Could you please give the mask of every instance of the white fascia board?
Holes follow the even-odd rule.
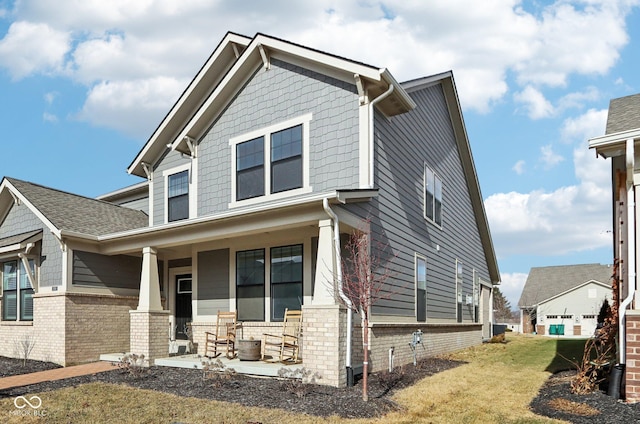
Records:
[[[227,33],[227,34],[200,70],[194,79],[190,83],[178,100],[154,132],[149,140],[138,154],[127,170],[128,174],[135,174],[136,170],[158,141],[158,139],[175,115],[183,106],[186,101],[199,86],[204,77],[216,63],[224,51],[233,44],[241,45],[246,47],[252,39],[233,33]]]
[[[396,96],[400,98],[404,105],[408,110],[412,110],[417,106],[416,104],[402,86],[393,76],[386,68],[381,70],[381,76],[383,80],[387,81],[387,83],[394,86],[394,92]]]
[[[640,128],[631,130],[614,133],[592,138],[588,140],[590,150],[591,149],[596,149],[596,153],[600,154],[606,157],[620,156],[625,153],[625,148],[626,140],[633,139],[636,141],[640,140]]]
[[[7,180],[5,179],[2,187],[0,187],[0,191],[6,189],[11,191],[23,204],[29,208],[31,212],[38,217],[53,234],[60,238],[60,230],[43,214],[24,196]]]
[[[115,190],[111,192],[100,195],[95,198],[98,200],[102,200],[104,199],[127,194],[127,193],[141,189],[149,185],[149,181],[147,180],[136,184]]]
[[[353,194],[345,195],[338,191],[327,192],[314,194],[307,196],[290,199],[286,199],[264,205],[257,205],[239,210],[233,210],[213,215],[159,225],[130,230],[124,232],[108,234],[96,237],[98,241],[106,241],[135,236],[159,232],[206,223],[229,218],[239,217],[286,207],[298,206],[302,206],[318,202],[319,206],[324,198],[343,203],[340,199],[347,197],[352,199],[364,197],[362,195],[358,195],[356,190]],[[82,238],[89,238],[85,234]]]

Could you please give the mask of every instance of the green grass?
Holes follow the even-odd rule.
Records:
[[[42,409],[47,415],[45,419],[15,415],[14,398],[0,399],[0,422],[7,423],[37,422],[58,423],[78,422],[161,423],[181,422],[188,423],[224,423],[228,424],[253,422],[286,424],[327,423],[343,422],[352,423],[501,423],[524,424],[561,422],[534,415],[527,407],[551,373],[572,367],[577,358],[582,358],[583,340],[558,340],[541,337],[507,335],[508,344],[484,344],[449,355],[450,359],[465,360],[466,364],[424,379],[412,387],[399,392],[393,399],[405,409],[375,420],[345,420],[334,417],[326,419],[289,413],[283,410],[243,407],[239,405],[191,398],[183,398],[168,394],[119,386],[97,383],[38,394],[42,400]]]

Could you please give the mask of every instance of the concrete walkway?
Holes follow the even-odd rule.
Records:
[[[49,381],[59,380],[74,377],[93,374],[115,369],[111,362],[100,361],[81,365],[60,368],[32,373],[0,378],[0,390],[24,386]]]

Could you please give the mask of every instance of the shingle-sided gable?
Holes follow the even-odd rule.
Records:
[[[581,265],[574,265],[543,267],[535,267],[531,269],[524,287],[518,304],[521,308],[534,306],[541,302],[559,294],[572,289],[588,281],[597,281],[603,283],[610,284],[610,280],[613,270],[610,266],[598,264],[585,264]]]
[[[148,226],[148,217],[145,213],[93,199],[49,188],[35,184],[11,178],[6,178],[7,182],[11,184],[18,192],[58,230],[96,236],[120,232]]]
[[[628,96],[614,99],[610,101],[606,130],[606,134],[612,134],[636,129],[640,128],[640,94],[636,94]]]

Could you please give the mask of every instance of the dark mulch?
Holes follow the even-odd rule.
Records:
[[[571,379],[576,375],[576,370],[560,372],[551,376],[530,405],[533,412],[537,414],[566,421],[577,424],[589,424],[593,423],[608,424],[640,423],[640,403],[629,404],[607,395],[605,386],[600,390],[588,395],[576,395],[571,393],[570,386]]]
[[[0,398],[17,396],[75,386],[86,383],[99,382],[128,385],[137,388],[154,390],[187,397],[191,397],[238,403],[248,406],[272,408],[279,408],[289,411],[318,416],[327,416],[336,415],[346,418],[365,418],[378,417],[399,407],[390,399],[394,391],[410,386],[422,378],[459,366],[462,362],[448,360],[437,358],[428,358],[418,362],[417,366],[410,365],[398,368],[392,373],[387,372],[372,374],[369,379],[369,403],[362,402],[362,382],[358,381],[354,387],[338,388],[319,385],[288,384],[284,381],[271,378],[256,378],[239,375],[234,375],[227,379],[212,378],[204,380],[202,370],[161,367],[152,367],[146,372],[137,377],[127,371],[114,366],[114,370],[92,375],[41,383],[24,387],[0,391]],[[19,367],[14,363],[21,361],[0,357],[0,370]],[[25,371],[40,370],[37,365],[30,362],[28,367],[21,368]]]
[[[53,369],[60,368],[60,365],[48,362],[44,362],[31,360],[27,360],[25,364],[23,360],[8,358],[0,356],[0,378],[5,377],[48,370]]]

